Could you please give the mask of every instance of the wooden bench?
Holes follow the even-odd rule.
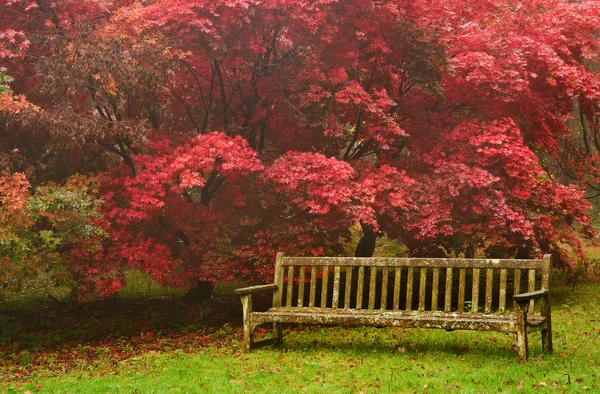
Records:
[[[543,350],[552,352],[551,309],[550,305],[551,259],[549,254],[542,259],[382,258],[318,257],[285,257],[283,253],[277,253],[274,283],[237,289],[243,305],[244,349],[247,353],[260,345],[280,343],[282,339],[282,323],[300,323],[326,325],[355,326],[359,325],[426,328],[453,330],[482,330],[515,333],[519,359],[525,363],[528,354],[527,331],[533,329],[541,329]],[[273,290],[272,308],[264,312],[255,312],[252,308],[252,294],[268,290]],[[253,334],[257,326],[268,322],[273,323],[275,338],[254,343]]]

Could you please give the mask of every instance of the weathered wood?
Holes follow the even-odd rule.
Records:
[[[278,286],[275,284],[267,284],[263,285],[259,285],[242,288],[241,288],[234,290],[235,294],[242,296],[240,295],[255,293],[270,290],[277,290]]]
[[[437,311],[438,307],[439,287],[440,267],[435,267],[437,268],[433,268],[432,289],[432,295],[431,310],[433,311]]]
[[[294,283],[294,272],[295,266],[288,266],[287,284],[286,305],[287,306],[292,306],[293,287]]]
[[[530,269],[528,273],[528,292],[530,293],[534,291],[535,291],[536,271],[532,269]],[[533,314],[534,312],[534,301],[533,298],[530,302],[529,307],[529,314]]]
[[[317,274],[317,267],[312,265],[311,270],[310,288],[309,293],[309,307],[314,307],[315,305],[316,292]]]
[[[406,301],[406,305],[405,309],[408,310],[412,310],[412,302],[413,288],[413,284],[414,276],[413,267],[409,267],[407,271],[407,280]]]
[[[392,310],[399,310],[400,295],[401,291],[400,287],[401,283],[401,268],[397,267],[394,271],[394,289],[393,306]]]
[[[437,267],[444,268],[448,267],[457,268],[517,268],[532,269],[539,268],[543,263],[543,259],[479,259],[447,258],[377,258],[371,257],[367,258],[357,257],[287,257],[285,260],[285,265],[328,266],[333,266],[337,265],[341,266],[386,267],[426,267],[430,268]]]
[[[521,289],[520,291],[521,285],[521,270],[519,269],[515,269],[514,272],[514,285],[513,294],[516,294],[514,295],[521,293]]]
[[[364,285],[364,267],[359,267],[358,276],[357,294],[356,303],[356,309],[360,309],[362,308],[362,304]]]
[[[265,312],[256,312],[253,316],[253,323],[257,324],[274,320],[283,323],[297,323],[350,326],[361,325],[402,327],[415,328],[433,328],[513,332],[517,331],[515,319],[508,315],[479,315],[452,313],[450,314],[439,311],[435,313],[427,311],[382,311],[378,309],[357,311],[341,309],[335,310],[323,310],[319,308],[304,308],[298,311],[294,310],[272,310]]]
[[[274,284],[278,286],[274,291],[273,296],[273,307],[282,306],[283,287],[283,283],[284,279],[283,274],[284,274],[283,269],[283,261],[285,256],[283,252],[279,252],[276,256],[274,281]]]
[[[466,269],[464,268],[460,268],[459,271],[459,279],[458,300],[458,311],[460,312],[464,312],[465,300],[466,275]]]
[[[495,272],[491,269],[487,269],[486,272],[486,290],[485,309],[485,313],[490,313],[492,309],[493,286],[493,272]]]
[[[520,362],[526,362],[528,355],[528,349],[527,326],[527,308],[526,306],[515,303],[516,324],[517,332],[516,330],[517,340],[517,349],[519,356]]]
[[[548,353],[552,353],[553,349],[552,338],[552,332],[551,307],[551,302],[549,294],[548,297],[542,300],[541,315],[545,322],[545,327],[541,329],[542,339],[542,349]]]
[[[339,266],[335,266],[334,269],[333,295],[332,298],[332,308],[336,309],[338,308],[339,300],[340,277],[341,273],[341,267]]]
[[[297,306],[299,307],[303,307],[304,305],[304,301],[305,281],[306,267],[304,266],[300,266],[299,271],[299,280],[298,297]]]
[[[499,310],[500,312],[504,312],[506,308],[506,300],[507,278],[507,270],[505,269],[501,269],[500,272],[500,278],[499,299]]]
[[[542,277],[541,288],[544,289],[548,289],[550,288],[551,280],[551,255],[544,255],[544,262],[541,273],[542,273]]]
[[[276,256],[274,282],[277,286],[277,290],[274,290],[272,303],[273,307],[279,307],[282,305],[283,291],[284,271],[283,262],[286,255],[282,252],[278,252]],[[282,336],[282,327],[281,323],[273,322],[273,331],[275,336],[281,340]]]
[[[444,311],[446,312],[450,312],[451,310],[452,291],[453,275],[453,268],[447,268],[446,271],[445,293]]]
[[[480,269],[478,268],[474,268],[473,270],[472,299],[471,301],[472,303],[471,313],[476,313],[478,312],[479,302],[479,289],[480,273]]]
[[[321,308],[324,309],[326,308],[328,291],[329,266],[323,266],[322,273],[322,282],[321,303]]]
[[[345,295],[344,302],[344,308],[350,308],[351,295],[352,285],[353,267],[346,267],[345,271],[346,275]]]
[[[546,327],[541,329],[542,341],[542,349],[548,353],[552,353],[553,349],[552,338],[552,330],[551,307],[551,297],[550,293],[551,279],[551,255],[544,255],[544,265],[542,269],[542,290],[548,290],[548,296],[542,300],[541,312],[541,316],[545,319]]]
[[[545,289],[541,290],[540,290],[524,293],[523,293],[513,296],[513,300],[516,302],[521,303],[527,303],[531,301],[531,300],[535,300],[545,298],[549,296],[549,290]]]
[[[236,290],[241,296],[244,322],[244,337],[243,350],[248,351],[261,345],[281,342],[282,336],[282,323],[332,324],[348,326],[361,325],[434,328],[501,331],[516,333],[520,361],[525,361],[527,357],[527,330],[542,330],[542,346],[545,351],[552,351],[552,342],[550,296],[550,257],[545,255],[543,260],[441,259],[376,259],[334,258],[333,262],[327,258],[284,258],[283,254],[277,254],[274,284],[250,287]],[[273,290],[273,307],[266,312],[252,312],[252,294],[266,290]],[[498,312],[506,312],[507,275],[509,269],[514,269],[513,313],[493,313],[494,302],[498,296]],[[276,337],[259,342],[253,342],[253,331],[259,324],[273,322]],[[473,269],[471,308],[470,313],[462,313],[465,303],[466,271],[469,267]],[[479,312],[480,273],[482,269],[486,270],[484,312]],[[443,312],[438,310],[440,271],[446,269]],[[453,313],[453,280],[454,268],[459,269],[458,294],[458,311]],[[310,291],[308,306],[304,306],[304,291],[306,266],[311,266]],[[387,310],[389,271],[394,268],[393,302],[392,310]],[[418,307],[413,310],[414,268],[419,269]],[[363,298],[365,282],[365,267],[369,267],[369,296],[367,309],[363,309]],[[427,311],[428,268],[432,268],[431,311]],[[520,276],[523,269],[528,269],[527,293],[521,293]],[[297,303],[293,302],[293,289],[297,265],[299,270],[299,285]],[[531,302],[538,299],[541,304],[541,315],[534,315],[530,307]],[[535,290],[536,269],[541,271],[541,290]],[[340,306],[340,289],[345,278],[344,307]],[[287,272],[286,303],[282,306],[284,277]],[[406,291],[406,310],[400,310],[400,296]],[[318,279],[322,282],[319,306],[316,297]],[[498,270],[500,278],[498,290],[494,288],[494,275]],[[333,286],[329,286],[329,268],[333,267]],[[406,267],[406,286],[402,286],[402,271]],[[358,281],[352,281],[353,271],[358,266]],[[322,269],[322,278],[317,278],[318,269]],[[302,261],[307,265],[288,263]],[[378,278],[378,271],[381,266],[382,274]],[[356,295],[356,305],[351,302]],[[356,264],[367,261],[363,266]],[[377,296],[380,283],[382,288]]]
[[[419,301],[418,310],[420,311],[424,311],[425,309],[426,282],[427,274],[427,268],[420,268],[419,292]]]
[[[243,294],[241,298],[243,313],[243,332],[244,338],[243,347],[243,351],[247,353],[251,352],[253,339],[253,335],[251,323],[252,305],[252,298],[251,294]]]
[[[381,295],[380,300],[380,309],[384,311],[387,307],[388,280],[389,272],[389,271],[387,267],[383,268],[382,279]]]
[[[377,267],[370,267],[370,275],[369,292],[368,309],[374,309],[376,293],[376,287],[377,271]]]

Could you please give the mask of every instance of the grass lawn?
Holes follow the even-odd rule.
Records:
[[[554,355],[542,355],[540,333],[530,335],[530,361],[523,365],[518,363],[516,352],[512,349],[513,337],[502,333],[384,328],[321,328],[315,327],[287,328],[283,346],[260,349],[248,355],[240,354],[241,328],[226,325],[209,334],[193,333],[182,335],[185,339],[192,334],[194,346],[177,346],[172,334],[152,333],[153,343],[136,338],[118,338],[109,343],[80,344],[68,348],[73,355],[70,363],[50,362],[47,347],[40,350],[18,350],[11,356],[5,345],[0,363],[0,376],[6,377],[0,384],[0,393],[26,392],[69,393],[145,393],[214,392],[229,393],[262,392],[285,393],[369,393],[406,392],[427,393],[450,392],[473,393],[510,392],[600,392],[600,284],[584,284],[573,290],[569,287],[558,287],[553,295]],[[61,353],[53,344],[50,354]],[[17,374],[26,369],[28,374]]]

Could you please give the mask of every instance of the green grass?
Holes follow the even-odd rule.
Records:
[[[81,358],[79,367],[66,370],[51,367],[35,370],[28,379],[0,384],[0,392],[91,393],[146,393],[211,392],[232,393],[259,392],[290,393],[361,393],[413,392],[422,393],[452,392],[461,393],[521,392],[600,392],[600,296],[600,285],[588,284],[579,286],[573,291],[568,287],[558,287],[554,294],[554,355],[541,354],[541,340],[539,334],[530,335],[530,359],[528,364],[518,364],[516,353],[512,348],[513,337],[502,333],[410,329],[366,328],[287,328],[283,346],[260,349],[246,356],[240,353],[241,329],[226,327],[214,333],[207,346],[189,351],[151,350],[120,360],[107,355],[90,361]],[[30,358],[18,362],[35,362],[33,353]],[[3,368],[11,368],[5,360]]]

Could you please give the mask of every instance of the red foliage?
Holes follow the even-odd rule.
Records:
[[[489,255],[557,255],[559,264],[567,265],[582,254],[578,237],[594,237],[583,192],[598,182],[600,83],[598,72],[600,6],[597,1],[531,0],[514,2],[367,0],[301,2],[285,0],[204,0],[145,2],[79,0],[56,3],[56,16],[43,26],[18,21],[19,38],[36,31],[36,40],[23,47],[39,56],[38,64],[56,84],[39,81],[33,66],[15,58],[10,69],[18,80],[16,92],[32,92],[27,98],[55,115],[48,134],[81,149],[72,161],[90,163],[86,169],[103,172],[104,212],[111,238],[93,259],[104,292],[114,291],[119,285],[112,281],[125,266],[148,270],[156,279],[178,284],[202,278],[216,280],[264,272],[276,249],[309,254],[338,253],[356,221],[395,238],[400,236],[414,254],[441,248],[459,253],[469,245],[483,249]],[[581,112],[586,154],[583,161],[577,153],[578,130],[569,122],[575,110]],[[571,171],[568,183],[547,165],[555,161]],[[50,3],[42,0],[29,14],[44,15]],[[7,18],[0,19],[0,32],[11,26]]]

